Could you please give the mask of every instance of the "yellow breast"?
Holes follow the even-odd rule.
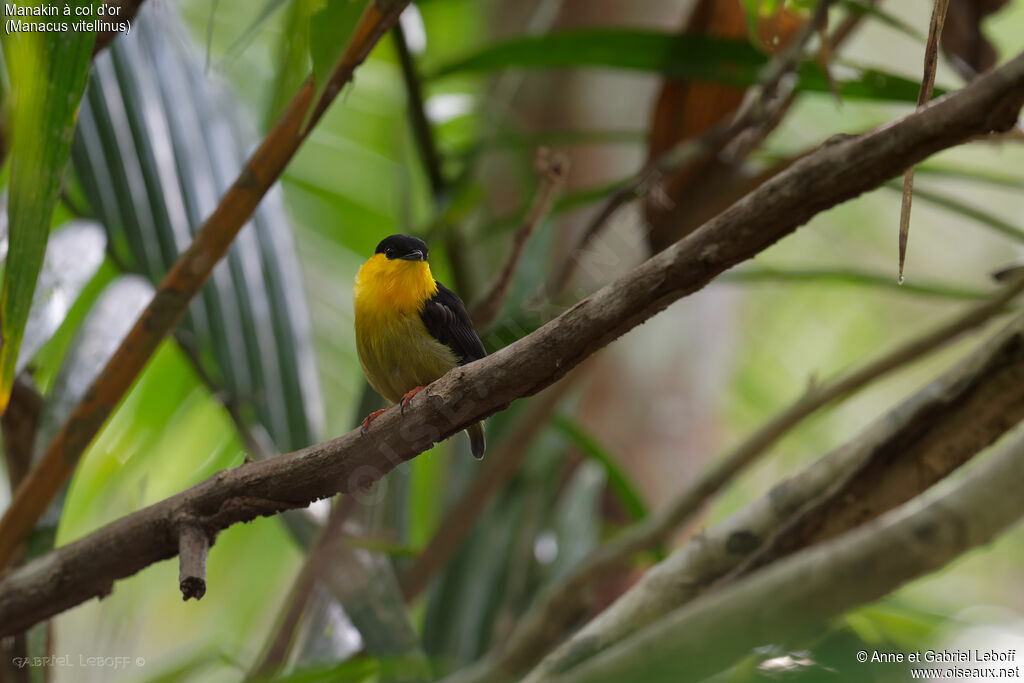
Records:
[[[425,261],[390,260],[378,253],[364,264],[357,275],[354,289],[356,342],[359,359],[368,380],[377,391],[391,402],[397,402],[408,390],[431,383],[457,365],[457,357],[447,346],[437,341],[429,332],[419,317],[424,305],[437,291],[437,285]]]

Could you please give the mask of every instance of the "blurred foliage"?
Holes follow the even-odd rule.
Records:
[[[758,83],[769,58],[746,41],[733,41],[704,36],[615,29],[592,29],[525,38],[494,45],[453,63],[444,65],[431,75],[436,78],[462,72],[492,71],[513,68],[556,68],[592,66],[655,72],[677,79],[689,79],[739,85],[753,85]],[[834,85],[841,97],[915,102],[920,83],[875,69],[861,69],[857,78],[836,80],[832,84],[822,68],[808,60],[799,69],[798,91],[829,93]]]
[[[68,36],[49,31],[11,33],[5,26],[4,65],[8,64],[14,96],[10,127],[15,130],[38,127],[38,134],[15,135],[11,144],[11,170],[8,182],[6,255],[10,257],[5,263],[0,301],[0,415],[7,406],[38,276],[43,262],[50,225],[68,159],[70,135],[74,129],[76,112],[85,84],[95,32],[83,31]],[[91,9],[96,0],[79,0],[74,2],[46,3],[64,11]]]
[[[354,349],[350,282],[382,236],[400,231],[430,238],[432,269],[447,284],[464,268],[467,301],[486,288],[537,186],[530,163],[537,145],[563,146],[574,156],[573,182],[529,243],[501,320],[483,339],[491,352],[536,329],[549,311],[523,308],[597,203],[621,186],[643,159],[651,87],[666,75],[754,84],[768,58],[751,43],[680,37],[673,32],[687,3],[637,2],[628,21],[611,8],[577,2],[504,3],[496,0],[428,0],[405,12],[403,26],[424,90],[423,108],[440,154],[444,191],[432,193],[409,123],[405,85],[392,40],[384,39],[310,136],[189,313],[176,338],[165,342],[83,459],[62,508],[56,542],[63,543],[242,461],[246,442],[227,406],[284,451],[346,431],[374,397],[367,394]],[[469,491],[479,470],[460,435],[397,469],[362,500],[345,554],[378,578],[360,597],[365,608],[349,615],[335,602],[340,592],[317,587],[280,681],[396,680],[421,675],[419,645],[437,676],[473,661],[501,642],[543,589],[624,524],[657,509],[709,461],[802,393],[807,383],[920,332],[961,302],[989,291],[988,272],[1020,256],[1024,149],[1012,142],[967,144],[922,164],[907,285],[897,290],[881,276],[893,273],[898,201],[882,191],[831,210],[706,291],[688,298],[602,352],[590,374],[556,407],[515,473],[476,519],[469,536],[420,600],[403,613],[394,578],[431,539],[451,504]],[[211,210],[251,149],[310,73],[321,82],[360,3],[343,0],[177,0],[172,7],[146,2],[131,35],[95,61],[74,144],[74,168],[54,213],[43,222],[56,246],[96,218],[107,233],[106,258],[92,258],[73,283],[41,284],[26,319],[43,331],[22,360],[46,399],[42,435],[57,426],[149,291]],[[277,517],[223,531],[209,557],[208,594],[200,603],[179,601],[173,561],[158,564],[119,584],[106,599],[77,607],[53,620],[53,651],[145,658],[145,667],[123,671],[55,670],[53,680],[234,681],[243,679],[278,623],[305,554]],[[995,618],[963,612],[969,604],[1001,605],[1020,619],[1022,543],[1018,530],[995,545],[832,624],[813,641],[755,652],[720,680],[864,680],[851,658],[857,650],[938,647]],[[852,0],[835,6],[864,14],[864,27],[833,67],[843,99],[837,104],[818,65],[803,66],[794,109],[752,158],[759,169],[815,146],[837,132],[858,132],[910,111],[916,96],[927,4],[883,3],[878,10]],[[846,438],[959,356],[975,339],[968,339],[806,421],[714,502],[702,523],[714,523]],[[625,210],[600,243],[561,307],[644,258],[641,230]],[[1019,48],[1024,4],[1015,3],[987,21],[985,31],[1005,55]],[[516,442],[522,400],[487,421],[490,454]],[[411,662],[387,657],[388,636],[410,638]],[[628,585],[627,576],[596,591],[604,605]],[[793,669],[769,674],[765,662],[794,663]],[[14,180],[5,167],[0,183],[14,198]],[[776,3],[747,3],[748,11],[770,12]],[[53,257],[85,254],[80,242]],[[944,65],[938,82],[960,83]],[[905,671],[877,671],[895,682]]]
[[[174,15],[156,17],[146,13],[136,21],[135,35],[116,42],[96,60],[93,77],[83,104],[74,147],[75,167],[92,210],[107,228],[111,251],[120,267],[146,276],[155,284],[164,276],[236,176],[256,138],[234,99],[224,88],[205,81],[200,60],[183,40]],[[259,424],[282,452],[302,447],[321,438],[323,410],[311,340],[311,331],[288,221],[278,189],[269,194],[236,239],[226,259],[216,269],[176,335],[193,354],[205,374],[246,422]]]

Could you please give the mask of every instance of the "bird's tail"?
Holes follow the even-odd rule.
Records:
[[[470,440],[472,453],[476,459],[482,459],[486,448],[486,441],[483,426],[483,421],[470,426],[465,430]]]

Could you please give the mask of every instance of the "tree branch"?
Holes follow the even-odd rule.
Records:
[[[1022,434],[965,477],[955,489],[924,504],[908,503],[870,524],[794,556],[677,611],[563,675],[545,679],[568,683],[633,680],[679,681],[679,662],[686,662],[686,680],[702,680],[765,642],[783,642],[813,633],[825,621],[859,605],[874,601],[905,583],[941,567],[970,549],[986,544],[1024,516],[1024,438]]]
[[[507,295],[517,266],[520,260],[527,242],[537,226],[550,211],[556,195],[563,184],[568,171],[569,160],[563,155],[542,148],[537,151],[535,167],[541,178],[540,188],[522,224],[513,237],[512,244],[502,268],[488,292],[471,308],[470,314],[475,326],[478,330],[488,329],[496,318]]]
[[[801,549],[827,540],[858,526],[911,499],[960,467],[975,453],[987,446],[1004,430],[1024,418],[1024,319],[1022,315],[1004,333],[988,344],[996,349],[989,357],[980,359],[958,395],[950,397],[936,426],[922,439],[899,444],[889,450],[879,449],[848,476],[836,482],[829,492],[800,511],[753,556],[732,574],[734,579]]]
[[[180,525],[179,536],[179,585],[184,601],[194,597],[198,602],[205,594],[206,590],[206,568],[207,558],[211,542],[205,532],[197,526],[187,522]]]
[[[29,380],[23,376],[15,379],[7,409],[0,418],[0,430],[3,440],[3,452],[11,491],[14,491],[31,467],[33,449],[43,402],[43,398]]]
[[[346,496],[335,502],[327,521],[311,547],[300,570],[293,583],[285,604],[285,609],[264,647],[263,651],[250,673],[250,678],[271,678],[277,674],[285,662],[292,646],[295,634],[317,582],[326,572],[326,564],[332,560],[329,550],[342,532],[345,523],[356,506],[356,498]]]
[[[1014,125],[1024,98],[1024,53],[955,92],[910,115],[868,133],[826,145],[797,162],[677,244],[655,256],[527,336],[485,358],[455,369],[423,391],[405,412],[389,411],[380,417],[365,437],[354,431],[332,440],[268,461],[247,464],[219,474],[168,499],[127,516],[19,568],[0,580],[0,634],[13,632],[110,589],[112,582],[177,553],[177,537],[171,521],[183,512],[200,521],[210,536],[232,524],[302,506],[316,499],[363,488],[437,442],[553,383],[591,354],[683,296],[698,290],[721,272],[767,248],[819,212],[876,187],[932,153],[957,144],[978,133]],[[65,437],[82,448],[100,426],[89,421],[90,430],[64,428]],[[165,332],[166,321],[144,313],[139,334],[148,339],[150,324]],[[188,299],[171,288],[157,298],[160,313],[171,301]],[[125,375],[114,358],[105,373]],[[62,449],[55,450],[50,466],[59,468]],[[31,515],[20,522],[31,526]]]
[[[729,120],[723,119],[698,136],[682,140],[647,163],[603,204],[600,210],[588,223],[579,239],[541,292],[531,302],[537,305],[541,299],[557,296],[565,289],[576,270],[584,252],[598,236],[616,212],[630,202],[643,196],[667,176],[703,161],[720,152],[744,134],[756,129],[761,136],[767,136],[773,121],[776,126],[793,103],[792,91],[780,95],[779,91],[786,76],[796,69],[808,41],[820,27],[825,25],[832,0],[819,0],[813,14],[792,41],[765,69],[759,86],[752,89],[738,111]],[[857,23],[856,19],[844,23],[837,31],[833,44],[845,39]]]
[[[426,113],[422,82],[408,44],[402,24],[398,22],[394,27],[393,32],[403,83],[405,87],[409,119],[414,141],[430,185],[435,212],[443,219],[443,210],[449,199],[449,183],[444,173],[443,161],[437,146],[432,125]],[[459,235],[451,225],[444,225],[445,252],[451,269],[453,289],[467,299],[470,289],[470,279],[464,252]]]
[[[1006,305],[1024,289],[1024,277],[1020,277],[988,300],[936,329],[910,341],[878,359],[823,384],[811,386],[806,393],[763,425],[729,453],[714,460],[712,465],[656,514],[626,529],[609,543],[598,549],[570,573],[554,584],[498,651],[492,666],[506,675],[520,674],[538,661],[584,613],[588,604],[587,589],[595,583],[626,567],[634,555],[666,542],[674,531],[698,511],[730,481],[764,454],[767,450],[804,419],[819,409],[854,393],[876,379],[946,345],[964,333],[978,327],[1005,310]],[[482,677],[486,667],[481,666],[478,672]]]
[[[1024,412],[1024,314],[951,369],[864,429],[855,439],[834,450],[708,532],[696,538],[647,573],[633,588],[556,650],[535,669],[533,676],[566,670],[693,599],[756,554],[778,530],[787,528],[790,520],[822,499],[830,501],[837,482],[846,482],[869,463],[890,459],[897,462],[903,452],[928,460],[943,459],[963,461],[1010,429]],[[894,478],[893,486],[924,488],[917,478],[925,473],[897,465],[883,476]],[[935,480],[926,476],[928,485]]]
[[[408,0],[374,0],[366,9],[318,102],[312,103],[315,87],[312,77],[306,81],[273,128],[247,162],[240,175],[195,236],[189,248],[179,256],[140,317],[47,448],[40,462],[29,472],[0,522],[0,569],[10,565],[16,551],[73,470],[84,451],[135,380],[164,337],[177,325],[192,298],[197,294],[238,233],[342,87],[350,81],[357,66],[361,64],[383,33],[395,22]]]
[[[447,191],[447,183],[443,174],[441,158],[436,146],[432,127],[424,108],[424,99],[420,80],[401,22],[397,22],[392,30],[402,76],[406,91],[409,116],[414,139],[430,184],[435,204],[441,204]]]
[[[934,0],[929,32],[924,58],[923,76],[917,102],[919,108],[931,99],[937,65],[939,44],[948,7],[950,0]],[[902,192],[901,211],[898,236],[898,282],[903,283],[904,268],[913,195],[914,167],[910,166],[905,172]]]

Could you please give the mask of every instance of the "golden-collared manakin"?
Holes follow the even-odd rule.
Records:
[[[434,279],[428,263],[428,248],[424,240],[404,235],[392,235],[379,243],[373,256],[362,265],[356,277],[354,292],[356,345],[360,362],[370,385],[387,400],[405,407],[416,393],[454,368],[484,357],[486,353],[462,302],[456,294]],[[485,449],[485,439],[482,423],[476,423],[467,428],[473,455],[482,459]],[[363,421],[363,431],[367,428],[384,409],[373,413]]]

